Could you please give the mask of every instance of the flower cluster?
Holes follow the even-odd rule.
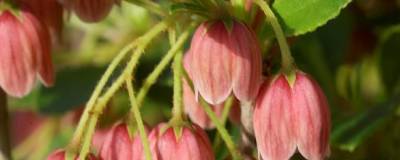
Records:
[[[173,118],[167,123],[160,123],[154,127],[145,126],[144,130],[126,122],[118,122],[111,129],[107,130],[103,140],[93,140],[100,145],[96,154],[89,153],[87,159],[116,160],[142,160],[150,157],[154,160],[214,160],[215,156],[209,139],[205,131],[216,128],[221,130],[223,124],[216,123],[216,119],[229,116],[234,124],[241,125],[243,132],[254,138],[259,156],[267,160],[282,160],[289,159],[297,151],[306,159],[318,160],[323,159],[329,155],[330,112],[326,97],[316,81],[309,75],[298,69],[290,62],[291,58],[289,53],[282,54],[282,58],[286,60],[281,70],[269,77],[263,77],[263,58],[259,40],[253,29],[244,22],[233,19],[215,19],[206,21],[200,24],[194,33],[188,50],[183,59],[183,67],[188,76],[180,76],[182,54],[176,54],[174,68],[175,80],[178,84],[174,84],[174,104]],[[75,13],[82,20],[88,22],[98,22],[107,16],[115,4],[119,4],[120,0],[16,0],[20,10],[6,9],[0,11],[0,61],[0,86],[11,96],[22,97],[28,94],[35,84],[36,74],[45,86],[50,86],[54,84],[54,71],[51,59],[51,48],[52,38],[59,35],[62,29],[63,8]],[[74,157],[80,144],[71,150],[57,150],[48,156],[48,160],[61,160],[70,155]],[[129,85],[132,80],[125,77],[132,107],[138,107],[134,98],[133,87]],[[98,111],[90,107],[85,113],[92,112]],[[205,110],[202,102],[212,109]],[[90,137],[90,131],[86,131],[85,137]],[[184,111],[180,110],[181,97]],[[92,107],[98,104],[94,98]],[[190,122],[186,120],[186,116],[183,112],[188,115]],[[235,150],[234,146],[230,148],[227,143],[229,150]],[[83,151],[79,156],[87,156]],[[142,43],[148,44],[145,37]],[[146,149],[147,139],[150,145]],[[247,9],[251,8],[250,1]]]
[[[222,21],[210,21],[201,24],[194,35],[186,64],[188,72],[193,82],[195,91],[200,93],[203,98],[211,104],[219,104],[225,100],[230,95],[232,90],[235,97],[242,103],[255,102],[255,109],[253,115],[254,134],[259,152],[264,159],[278,160],[285,159],[289,159],[295,152],[297,148],[302,155],[308,159],[322,159],[329,154],[329,145],[330,117],[328,103],[322,91],[316,82],[308,75],[300,71],[293,71],[294,75],[279,72],[276,76],[268,78],[261,86],[261,52],[256,38],[250,28],[240,22],[234,21],[232,25],[227,24]],[[194,95],[184,94],[188,97]],[[199,121],[195,118],[191,117],[195,121]],[[216,108],[221,106],[213,106]]]
[[[214,160],[215,155],[212,150],[211,144],[206,133],[198,125],[186,125],[178,128],[172,127],[165,123],[161,123],[152,129],[152,130],[148,136],[150,142],[151,156],[153,160],[185,160],[189,159],[198,160]],[[145,155],[142,142],[138,132],[130,132],[127,125],[123,123],[118,123],[106,133],[103,143],[100,148],[99,153],[97,157],[90,153],[88,157],[89,159],[112,160],[145,160]],[[49,156],[47,160],[64,160],[65,156],[65,150],[57,150]]]
[[[177,114],[178,122],[174,118],[168,123],[162,123],[151,129],[146,128],[144,132],[148,135],[150,154],[153,160],[214,160],[215,156],[205,129],[214,129],[214,125],[202,107],[200,102],[203,98],[205,103],[209,103],[217,117],[221,117],[226,102],[229,96],[234,96],[230,115],[233,121],[239,121],[240,107],[254,107],[254,109],[244,109],[252,112],[252,127],[259,155],[264,159],[271,160],[282,160],[289,159],[297,150],[304,158],[316,160],[323,159],[329,155],[329,147],[330,119],[329,106],[321,88],[310,76],[294,67],[290,72],[280,71],[273,76],[265,78],[263,83],[261,50],[256,36],[250,27],[244,23],[234,20],[229,21],[215,20],[202,23],[195,32],[190,47],[183,60],[183,66],[187,73],[188,77],[183,79],[183,104],[186,112],[193,123],[188,123]],[[144,144],[137,131],[124,123],[118,123],[108,131],[98,152],[97,158],[104,160],[141,160],[146,158]],[[63,155],[64,151],[56,151],[47,159],[51,160]],[[92,154],[89,158],[95,158]]]

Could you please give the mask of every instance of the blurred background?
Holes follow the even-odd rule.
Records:
[[[333,125],[331,132],[331,155],[329,159],[352,160],[378,159],[383,160],[400,160],[400,4],[400,0],[354,0],[337,17],[315,31],[299,36],[289,38],[289,42],[298,67],[313,76],[320,84],[329,100]],[[74,14],[67,15],[62,36],[55,44],[53,51],[53,61],[57,69],[57,80],[54,88],[44,88],[39,86],[28,96],[22,99],[9,99],[11,113],[12,143],[14,159],[43,160],[53,149],[65,147],[71,137],[85,103],[109,63],[120,49],[153,26],[159,19],[142,8],[124,2],[119,6],[115,6],[111,14],[103,22],[92,24],[81,22]],[[151,90],[142,109],[143,119],[150,126],[169,119],[172,103],[172,78],[170,70],[166,70],[158,82]],[[122,90],[115,95],[102,116],[93,144],[98,146],[104,133],[116,121],[126,113],[129,108],[129,101],[126,92]],[[136,72],[136,80],[139,85],[152,70],[169,48],[168,36],[164,35],[156,39],[146,51]],[[266,24],[257,30],[260,39],[267,39],[262,42],[264,58],[265,75],[272,75],[276,69],[279,58],[279,48],[272,38],[273,33]],[[225,159],[227,151],[223,144],[216,144],[218,159]],[[239,141],[239,128],[228,123],[228,128],[236,140]],[[212,142],[216,131],[209,131]],[[301,159],[298,155],[292,159]],[[160,0],[161,5],[165,2]]]

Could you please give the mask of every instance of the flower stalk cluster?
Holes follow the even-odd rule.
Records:
[[[321,88],[309,75],[297,69],[284,33],[274,13],[264,0],[232,0],[230,4],[223,0],[196,1],[197,7],[210,6],[209,10],[216,12],[214,16],[184,15],[168,14],[156,3],[145,0],[127,0],[133,3],[142,5],[164,19],[153,27],[145,34],[126,46],[112,61],[90,97],[70,143],[65,150],[59,150],[50,155],[48,159],[108,159],[119,160],[128,159],[183,160],[187,159],[202,160],[215,160],[215,155],[206,131],[216,128],[220,137],[224,141],[232,159],[238,160],[244,158],[225,126],[228,116],[234,124],[239,124],[245,136],[254,136],[257,143],[253,145],[263,159],[290,159],[297,149],[306,159],[323,159],[329,155],[329,145],[330,119],[329,106]],[[29,63],[15,63],[15,61],[0,59],[0,64],[19,65],[14,71],[19,74],[12,76],[10,70],[0,69],[0,85],[10,94],[16,96],[26,95],[32,87],[34,79],[32,75],[26,77],[25,73],[39,73],[41,79],[45,85],[49,86],[53,83],[52,68],[49,58],[46,35],[39,27],[41,23],[37,22],[28,14],[23,11],[21,21],[7,11],[2,11],[0,18],[0,27],[20,34],[19,39],[12,38],[5,32],[0,31],[0,38],[11,44],[7,51],[0,51],[4,55],[21,59]],[[161,74],[171,64],[173,73],[173,103],[171,119],[167,123],[163,122],[154,127],[147,126],[142,117],[140,109],[150,89],[157,81]],[[267,21],[271,24],[281,51],[281,69],[274,76],[264,77],[262,51],[257,35],[252,27],[245,22],[246,12],[251,9],[251,2],[258,6],[264,13]],[[130,99],[130,110],[123,122],[118,122],[109,130],[97,156],[92,155],[90,148],[99,118],[105,110],[106,104],[124,86]],[[136,94],[133,75],[141,58],[152,41],[164,31],[168,31],[171,47],[158,64],[145,80]],[[62,2],[64,6],[78,15],[84,22],[98,22],[106,17],[115,4],[120,4],[119,0],[71,0]],[[114,71],[129,54],[130,58],[120,74],[107,89],[105,87]],[[177,27],[184,16],[186,21],[192,21],[188,27]],[[185,44],[191,35],[194,35],[186,52]],[[23,86],[14,85],[7,77],[20,82]],[[13,44],[17,40],[22,40],[22,44]],[[17,25],[17,28],[10,28],[9,24]],[[193,27],[200,22],[196,29],[193,33]],[[12,53],[16,50],[22,53]]]

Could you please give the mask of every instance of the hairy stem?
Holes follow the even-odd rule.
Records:
[[[201,99],[200,101],[201,105],[200,106],[204,109],[206,113],[214,124],[216,126],[217,130],[220,134],[225,143],[233,158],[235,160],[243,159],[236,148],[234,143],[232,139],[227,131],[215,114],[211,108],[205,101]]]
[[[137,97],[137,103],[140,108],[147,94],[150,89],[155,83],[161,74],[165,69],[177,53],[178,49],[181,48],[186,41],[189,37],[191,28],[183,32],[178,39],[173,48],[170,49],[160,62],[145,80],[143,84],[141,89],[139,91]]]
[[[136,41],[132,43],[123,48],[118,55],[114,58],[101,78],[99,82],[95,88],[88,102],[76,129],[72,139],[67,149],[68,150],[74,154],[78,152],[80,143],[84,133],[84,129],[85,129],[89,116],[89,111],[92,110],[95,105],[96,100],[97,100],[110,77],[121,61],[131,49],[135,47],[137,43],[136,42]]]
[[[222,112],[221,121],[221,122],[224,127],[229,117],[230,111],[232,107],[234,98],[231,95],[225,102],[223,107],[224,107]],[[216,149],[217,149],[217,148],[220,144],[221,143],[221,139],[220,134],[216,134],[215,139],[214,137],[213,148]]]
[[[225,102],[223,107],[224,107],[221,118],[222,121],[222,125],[226,125],[225,124],[229,117],[230,111],[232,107],[234,99],[233,96],[230,96]]]
[[[131,104],[130,112],[133,113],[135,121],[136,121],[140,136],[142,144],[144,149],[146,160],[151,160],[151,154],[149,142],[145,129],[141,115],[139,108],[139,107],[136,100],[134,91],[132,83],[132,77],[130,76],[129,75],[126,79],[126,83],[129,97]]]
[[[267,21],[269,21],[276,35],[281,51],[282,62],[281,63],[283,72],[287,74],[291,73],[294,67],[294,61],[291,55],[291,53],[288,45],[286,39],[285,35],[275,15],[267,3],[263,0],[253,0],[253,2],[259,6],[264,13],[266,17]]]
[[[173,111],[172,109],[173,116],[172,121],[179,122],[181,122],[183,119],[184,115],[183,111],[182,98],[182,82],[181,78],[182,72],[182,51],[179,52],[179,53],[175,55],[173,67],[174,77],[174,82],[173,107]]]
[[[138,39],[137,40],[137,47],[133,53],[131,58],[128,64],[125,68],[122,73],[106,92],[104,94],[101,98],[98,98],[98,102],[93,106],[85,110],[84,116],[88,117],[81,117],[89,120],[86,128],[86,135],[84,138],[82,147],[79,155],[79,159],[83,159],[87,154],[89,150],[91,139],[95,129],[99,115],[101,114],[106,104],[116,92],[117,92],[124,82],[126,77],[131,75],[136,66],[138,61],[144,52],[144,50],[151,41],[154,38],[168,27],[168,21],[166,20],[161,22],[155,26],[147,33]],[[69,156],[66,158],[70,158]],[[79,135],[81,137],[83,136]]]

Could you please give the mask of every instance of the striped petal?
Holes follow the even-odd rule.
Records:
[[[0,46],[0,85],[6,92],[8,94],[15,97],[22,97],[28,94],[33,87],[35,79],[36,70],[35,63],[35,57],[33,57],[32,48],[29,38],[26,34],[23,27],[20,22],[11,12],[7,11],[3,11],[0,16],[0,37],[1,41]]]
[[[293,106],[294,118],[293,122],[296,127],[297,140],[298,148],[300,152],[305,158],[313,160],[322,160],[328,155],[329,151],[329,147],[330,117],[328,104],[326,99],[321,89],[315,81],[310,77],[304,73],[298,72],[296,78],[293,90]]]
[[[293,126],[290,125],[292,121],[291,116],[292,95],[290,87],[284,76],[279,76],[275,79],[264,83],[256,102],[256,106],[254,111],[253,118],[254,131],[258,150],[264,160],[287,160],[294,154],[296,147],[295,136]]]
[[[195,33],[192,41],[190,50],[191,58],[191,63],[190,67],[192,78],[195,88],[205,100],[211,104],[220,104],[229,96],[232,90],[233,58],[233,54],[229,46],[233,45],[232,40],[227,29],[221,21],[215,22],[206,22],[199,26],[199,27]]]

